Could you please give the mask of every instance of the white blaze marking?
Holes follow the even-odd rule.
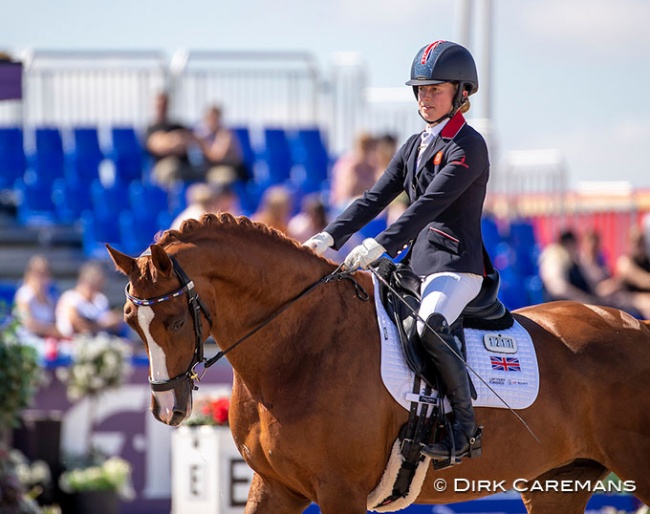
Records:
[[[152,338],[149,328],[154,317],[154,313],[151,307],[147,306],[140,306],[137,313],[138,321],[141,329],[145,336],[149,351],[150,369],[151,375],[154,380],[161,380],[170,379],[166,367],[164,351]]]
[[[139,306],[137,313],[138,322],[146,340],[149,352],[150,372],[152,379],[157,381],[164,380],[168,380],[169,376],[166,365],[166,358],[163,349],[154,340],[150,332],[150,325],[154,317],[154,312],[152,308],[148,306]],[[157,400],[161,410],[161,416],[171,416],[174,404],[174,395],[172,391],[162,391],[153,393]]]

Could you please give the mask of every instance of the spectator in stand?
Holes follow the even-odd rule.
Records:
[[[238,197],[234,190],[227,184],[215,184],[197,183],[189,186],[186,192],[186,197],[188,206],[174,219],[170,227],[172,229],[179,229],[183,221],[190,219],[199,219],[205,213],[228,212],[235,215],[239,215]]]
[[[321,232],[329,223],[326,206],[318,193],[313,193],[304,197],[301,211],[290,220],[288,227],[288,235],[292,237],[300,242],[304,242],[315,233]],[[323,253],[323,256],[332,260],[340,263],[347,254],[356,246],[362,242],[362,236],[355,234],[345,243],[339,251],[329,248]]]
[[[380,136],[376,139],[376,151],[375,153],[376,169],[375,177],[377,181],[385,169],[386,170],[397,150],[398,145],[398,141],[396,137],[389,133],[387,133]]]
[[[626,311],[636,317],[642,317],[641,310],[634,299],[621,288],[619,282],[610,275],[608,270],[604,263],[600,249],[600,240],[597,233],[591,232],[586,235],[583,241],[582,252],[579,252],[578,241],[573,231],[568,230],[561,233],[557,243],[547,246],[540,256],[540,276],[550,300],[573,300],[585,303],[612,307]]]
[[[270,186],[264,193],[258,209],[252,216],[253,220],[263,223],[278,230],[284,234],[288,234],[288,226],[291,216],[293,199],[291,193],[285,186]]]
[[[599,300],[589,283],[579,260],[578,243],[575,233],[571,230],[561,232],[556,243],[549,244],[542,252],[539,259],[539,272],[549,300],[572,300],[594,304],[598,304]]]
[[[352,201],[374,185],[377,173],[375,152],[376,148],[376,140],[369,133],[359,133],[355,141],[354,149],[337,160],[332,170],[332,177],[330,197],[330,205],[339,213],[348,206]]]
[[[600,234],[595,230],[590,230],[583,235],[581,242],[580,249],[579,262],[586,279],[592,290],[596,291],[600,297],[605,297],[614,294],[621,290],[619,281],[614,278],[607,267],[601,246]]]
[[[84,264],[80,269],[77,282],[74,288],[64,292],[61,296],[56,307],[56,321],[59,332],[65,337],[71,337],[79,333],[96,334],[103,332],[107,332],[120,335],[125,328],[121,312],[111,310],[108,299],[103,292],[105,285],[106,278],[104,270],[100,263],[91,261]]]
[[[196,130],[196,135],[201,144],[206,170],[206,178],[207,182],[225,183],[229,184],[238,181],[247,182],[251,176],[243,159],[242,150],[235,134],[222,124],[222,111],[220,107],[213,105],[207,109],[201,126]]]
[[[55,314],[57,295],[53,285],[49,262],[45,256],[39,254],[31,257],[27,264],[24,275],[23,282],[17,291],[14,299],[16,311],[24,334],[30,337],[41,338],[60,338],[61,334],[57,328]]]
[[[326,206],[318,193],[312,193],[304,197],[301,204],[301,211],[290,219],[286,234],[302,243],[315,233],[321,232],[328,222]]]
[[[629,238],[629,249],[627,253],[619,257],[616,264],[616,275],[621,280],[623,285],[626,290],[637,293],[650,293],[650,257],[648,253],[647,243],[643,231],[638,228],[634,228],[630,231]]]
[[[202,180],[204,176],[199,168],[190,162],[190,153],[194,147],[200,151],[201,144],[192,131],[183,125],[169,119],[169,96],[164,92],[157,95],[155,101],[155,114],[154,119],[147,129],[146,138],[146,148],[155,161],[152,173],[153,181],[164,187],[168,187],[176,181],[193,181]]]
[[[616,264],[616,271],[615,276],[620,282],[622,288],[629,296],[631,302],[638,311],[643,319],[650,319],[650,258],[648,250],[647,241],[644,231],[640,228],[634,228],[630,231],[629,238],[629,248],[628,253],[619,257]]]

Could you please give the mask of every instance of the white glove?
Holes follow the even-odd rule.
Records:
[[[310,248],[319,255],[321,255],[329,248],[333,246],[334,242],[333,238],[329,233],[325,232],[320,232],[309,239],[303,243],[303,246]]]
[[[344,264],[348,270],[353,271],[359,268],[366,269],[375,261],[381,257],[386,252],[385,248],[381,245],[373,238],[367,238],[359,245],[352,249],[345,259]]]

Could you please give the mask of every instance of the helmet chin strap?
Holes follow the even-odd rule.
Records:
[[[433,121],[427,120],[421,113],[419,109],[418,108],[418,113],[421,118],[429,125],[436,125],[448,118],[454,117],[453,116],[457,110],[456,108],[453,108],[450,112],[444,115]]]

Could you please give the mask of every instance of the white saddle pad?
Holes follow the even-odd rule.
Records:
[[[512,328],[501,331],[489,331],[470,329],[464,329],[467,349],[467,363],[470,368],[469,374],[477,392],[477,399],[473,403],[475,407],[484,407],[507,408],[502,399],[513,409],[525,409],[535,401],[539,388],[539,373],[537,359],[530,335],[516,320]],[[407,365],[402,350],[397,328],[386,312],[380,298],[377,279],[373,276],[377,317],[380,331],[381,345],[381,373],[384,384],[396,401],[406,409],[410,409],[415,374]]]

